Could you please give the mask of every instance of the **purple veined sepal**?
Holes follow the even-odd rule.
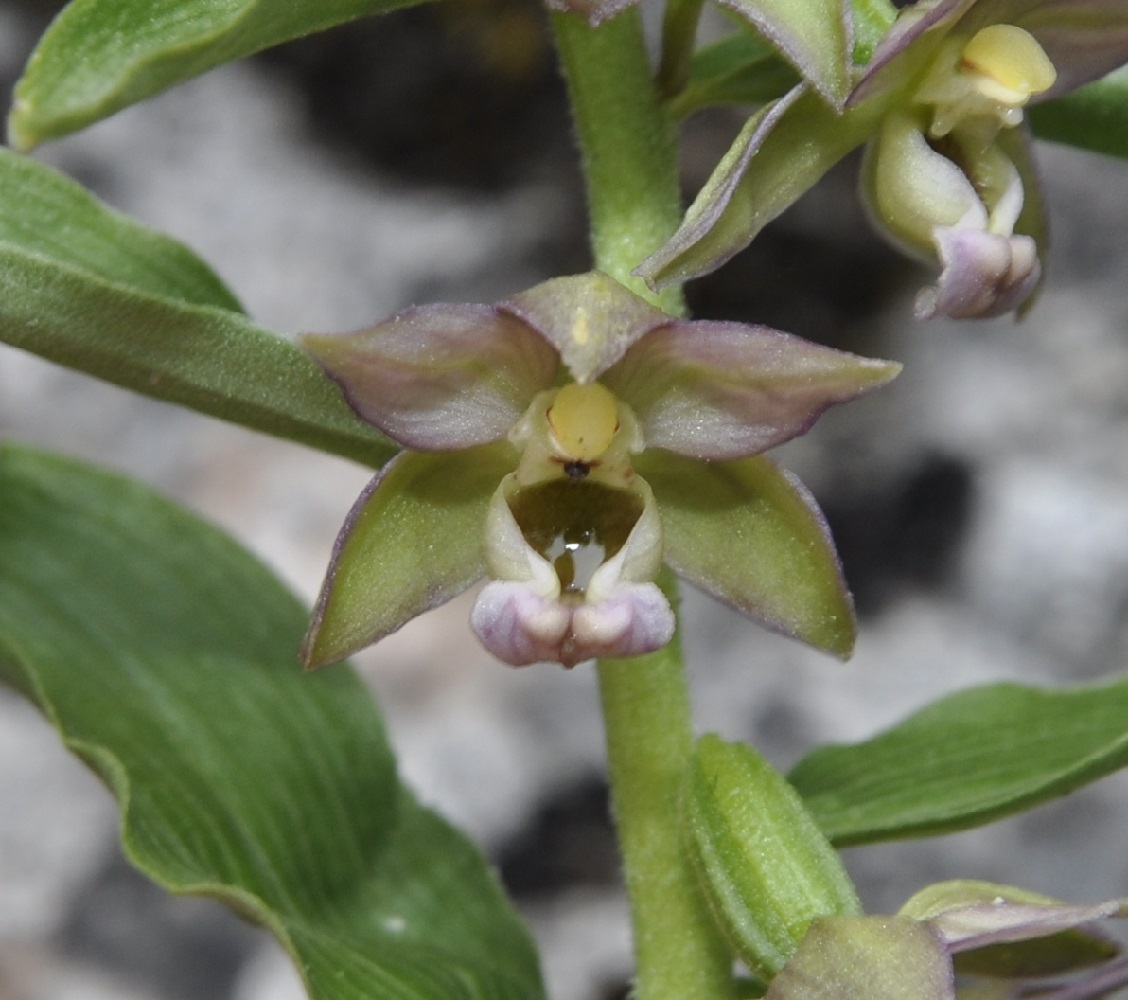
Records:
[[[364,330],[340,335],[303,335],[300,343],[339,385],[347,402],[360,416],[402,446],[418,451],[449,451],[502,440],[536,393],[554,380],[561,360],[550,344],[519,319],[491,306],[436,304],[408,309]]]
[[[471,614],[471,626],[485,647],[504,662],[517,667],[549,659],[569,667],[592,658],[632,656],[655,651],[670,642],[675,628],[675,614],[654,580],[662,564],[662,528],[651,489],[636,476],[628,489],[554,481],[523,488],[514,474],[506,478],[493,496],[486,527],[486,554],[491,580],[479,595]],[[604,523],[581,543],[574,525],[558,523],[557,508],[568,504],[570,498],[550,495],[550,491],[604,490],[606,502],[622,505],[618,515],[597,511]],[[593,543],[612,548],[583,584],[573,577],[575,553]],[[554,542],[561,550],[552,561],[529,542],[528,533],[538,538],[546,550]],[[525,513],[520,524],[514,506]],[[537,509],[537,492],[545,509]]]

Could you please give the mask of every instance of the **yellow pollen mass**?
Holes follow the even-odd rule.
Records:
[[[1049,90],[1056,78],[1056,71],[1048,56],[1032,35],[1023,29],[1013,25],[999,24],[985,27],[972,37],[962,52],[962,62],[965,67],[997,84],[1014,95],[1015,103],[1022,103],[1031,96]]]
[[[618,405],[615,396],[605,387],[598,383],[584,384],[571,383],[561,388],[547,412],[547,418],[557,444],[571,460],[591,462],[605,453],[618,429]]]

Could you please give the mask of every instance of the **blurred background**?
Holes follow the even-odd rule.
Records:
[[[769,634],[692,591],[685,596],[685,636],[700,730],[753,740],[783,768],[820,742],[860,740],[948,690],[1006,678],[1044,684],[1096,681],[1123,669],[1128,641],[1128,203],[1128,165],[1048,145],[1039,149],[1055,231],[1047,285],[1028,321],[914,324],[910,297],[930,276],[887,249],[867,228],[853,194],[856,163],[847,162],[722,272],[690,286],[696,314],[767,323],[824,343],[906,363],[905,373],[884,391],[826,416],[811,434],[778,454],[814,491],[831,519],[862,620],[857,656],[846,666]],[[560,85],[539,9],[529,0],[451,0],[327,32],[205,76],[36,153],[133,217],[182,239],[214,266],[260,322],[284,333],[355,329],[415,302],[493,301],[554,275],[587,269],[583,199]],[[385,712],[407,781],[486,849],[542,944],[546,977],[554,1000],[622,998],[631,967],[627,917],[608,817],[596,688],[590,667],[511,670],[489,660],[468,632],[469,594],[356,658]],[[288,1000],[302,995],[296,978],[268,937],[208,901],[164,898],[121,860],[111,798],[16,695],[0,690],[0,1000]],[[369,473],[348,463],[137,397],[0,345],[0,436],[71,454],[138,477],[232,531],[307,601],[315,596],[335,533]],[[974,833],[846,852],[868,908],[889,913],[923,883],[953,876],[1010,881],[1081,902],[1128,894],[1128,781],[1115,777],[1062,801]],[[43,0],[0,0],[0,91],[5,98],[57,5]],[[737,111],[704,114],[686,125],[685,189],[694,193],[741,123]]]

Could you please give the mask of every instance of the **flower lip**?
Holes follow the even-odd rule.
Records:
[[[558,479],[523,487],[514,474],[505,479],[491,502],[486,552],[493,581],[480,594],[471,615],[471,626],[484,645],[499,659],[516,667],[549,659],[568,667],[595,657],[636,655],[660,648],[672,638],[675,618],[666,599],[651,581],[661,564],[661,530],[653,495],[644,482],[635,478],[631,489],[618,489],[599,483]],[[576,573],[576,555],[597,547],[603,549],[603,558],[586,581]]]

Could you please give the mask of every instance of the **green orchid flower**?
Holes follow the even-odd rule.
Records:
[[[828,406],[853,398],[891,379],[901,366],[835,351],[768,328],[721,322],[688,322],[663,313],[603,274],[556,278],[495,306],[435,305],[409,309],[369,329],[343,336],[305,336],[304,345],[339,385],[356,412],[406,449],[378,473],[354,506],[337,541],[303,652],[311,667],[340,660],[487,577],[471,613],[471,626],[489,651],[512,666],[551,660],[568,666],[593,657],[636,655],[663,647],[673,636],[675,615],[654,580],[663,564],[765,624],[844,657],[855,635],[851,603],[824,520],[804,488],[759,454],[807,430]]]
[[[851,150],[866,145],[861,194],[875,226],[904,251],[940,267],[939,280],[919,293],[914,307],[918,318],[997,316],[1028,305],[1041,279],[1046,243],[1045,217],[1023,108],[1031,102],[1062,95],[1128,62],[1128,6],[1118,0],[924,0],[903,10],[872,54],[842,105],[826,99],[819,65],[793,60],[805,79],[785,96],[761,109],[747,124],[689,210],[678,232],[636,271],[655,287],[705,274],[723,264]]]

